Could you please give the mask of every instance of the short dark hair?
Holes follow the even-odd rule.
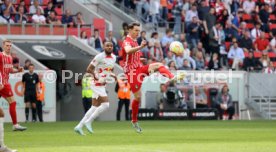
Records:
[[[158,33],[157,32],[153,32],[151,35],[151,39],[152,38],[156,35],[158,35]]]
[[[140,26],[140,23],[136,22],[133,22],[128,25],[128,29],[133,29],[135,25],[136,26]]]
[[[94,29],[94,32],[99,32],[99,30],[98,29]]]
[[[169,34],[167,33],[172,32],[172,30],[170,29],[166,29],[166,34]]]
[[[107,43],[111,43],[113,46],[113,42],[110,40],[106,40],[105,39],[104,44]]]
[[[28,67],[33,66],[35,65],[31,63],[31,65],[30,63]]]
[[[145,32],[144,30],[139,33],[141,34],[146,33],[146,30]]]

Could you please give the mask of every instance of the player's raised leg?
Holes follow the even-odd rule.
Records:
[[[0,152],[17,152],[17,150],[12,150],[5,146],[4,141],[4,113],[1,107],[0,109]]]

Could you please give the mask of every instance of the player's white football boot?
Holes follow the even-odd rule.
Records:
[[[4,146],[2,147],[0,147],[0,152],[17,152],[17,150],[13,150],[8,148],[9,147]]]
[[[27,127],[22,126],[18,124],[17,124],[13,126],[13,131],[23,131],[27,130]]]
[[[90,132],[89,133],[93,134],[91,133],[95,133],[94,132],[92,128],[91,123],[85,123],[85,125],[86,129]]]
[[[82,129],[82,128],[75,127],[74,130],[74,131],[80,135],[84,136],[85,135]]]
[[[168,81],[173,82],[175,82],[179,81],[184,80],[184,79],[186,76],[187,75],[183,72],[177,72],[177,73],[173,78]]]
[[[133,127],[136,131],[138,133],[142,133],[142,129],[139,125],[138,122],[133,123],[135,122],[131,122]]]

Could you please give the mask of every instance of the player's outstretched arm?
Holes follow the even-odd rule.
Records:
[[[136,52],[140,50],[146,46],[147,45],[147,41],[143,40],[141,43],[141,45],[136,47],[131,47],[130,45],[126,45],[124,48],[127,54],[135,53]]]

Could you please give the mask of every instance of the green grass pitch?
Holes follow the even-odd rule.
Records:
[[[140,123],[143,129],[143,134],[137,134],[132,128],[129,122],[96,122],[93,124],[95,133],[93,135],[89,134],[85,136],[80,136],[75,133],[73,129],[77,122],[38,123],[31,123],[25,124],[29,129],[24,132],[11,132],[11,124],[5,124],[5,143],[10,147],[16,149],[20,152],[276,152],[276,121],[142,121]]]

